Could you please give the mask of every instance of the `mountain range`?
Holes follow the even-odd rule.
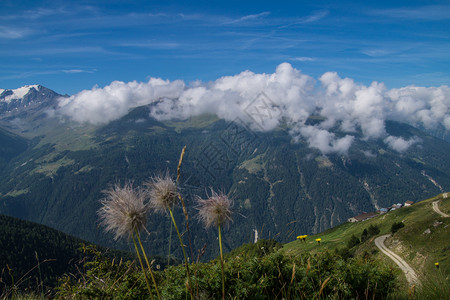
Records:
[[[80,238],[103,245],[126,249],[130,247],[128,241],[116,242],[98,226],[97,210],[104,190],[116,183],[133,182],[137,187],[153,176],[169,172],[175,176],[181,149],[186,145],[186,153],[181,170],[181,188],[190,215],[191,229],[190,235],[195,250],[208,243],[208,253],[215,253],[216,231],[205,231],[196,220],[195,195],[206,197],[211,188],[228,193],[233,200],[233,220],[225,234],[225,248],[229,250],[254,239],[256,233],[261,238],[274,238],[282,242],[290,241],[297,233],[317,233],[344,222],[350,217],[410,200],[415,201],[427,198],[450,189],[450,157],[450,145],[448,141],[428,134],[408,124],[392,121],[385,121],[386,133],[415,141],[407,150],[400,152],[394,150],[381,140],[365,138],[361,132],[354,132],[354,141],[347,153],[323,153],[301,138],[294,140],[288,123],[282,123],[271,131],[258,131],[237,119],[233,121],[221,119],[215,115],[205,113],[182,119],[158,120],[151,114],[158,102],[131,108],[126,115],[105,124],[77,123],[58,113],[60,103],[71,99],[38,85],[33,85],[14,90],[0,90],[0,213],[44,224]],[[167,254],[171,227],[167,216],[155,214],[150,218],[145,242],[155,254]],[[318,115],[308,117],[307,124],[322,122],[323,118]],[[344,137],[345,133],[338,127],[331,129],[337,137]],[[180,223],[185,219],[179,208],[175,214]]]

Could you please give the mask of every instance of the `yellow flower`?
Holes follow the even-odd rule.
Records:
[[[439,262],[435,262],[436,269],[437,268],[439,268]]]
[[[317,238],[316,240],[320,245],[321,239],[321,238]]]

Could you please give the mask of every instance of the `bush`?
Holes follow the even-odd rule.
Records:
[[[369,237],[374,236],[380,233],[380,230],[378,226],[376,225],[370,225],[368,229],[368,231]]]
[[[399,221],[401,222],[396,222],[392,224],[391,229],[392,234],[396,233],[399,229],[404,227],[405,226],[403,222]]]
[[[352,248],[360,243],[360,240],[354,235],[352,235],[349,241],[348,240],[347,246],[349,249]]]
[[[361,235],[361,242],[364,242],[369,238],[369,234],[367,230],[368,229],[364,229]]]

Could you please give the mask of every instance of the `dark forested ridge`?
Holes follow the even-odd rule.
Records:
[[[44,225],[0,214],[0,296],[4,296],[3,289],[11,288],[13,282],[20,291],[31,291],[35,292],[41,289],[52,288],[58,285],[58,280],[64,275],[74,278],[78,278],[83,270],[84,263],[93,257],[93,248],[109,260],[126,261],[136,259],[132,252],[123,251],[97,246]],[[163,270],[167,263],[167,257],[150,256]],[[176,264],[180,261],[171,259],[171,265]]]
[[[181,171],[181,186],[191,218],[191,236],[196,249],[208,243],[207,257],[215,252],[216,231],[206,231],[196,222],[193,195],[204,196],[209,187],[228,192],[234,201],[234,220],[225,234],[224,246],[228,250],[253,240],[255,229],[261,238],[275,238],[281,242],[289,241],[298,233],[316,233],[346,221],[349,217],[408,200],[417,201],[450,189],[450,178],[448,174],[450,167],[450,143],[431,137],[410,126],[394,122],[387,122],[386,129],[391,134],[408,138],[416,135],[420,141],[401,154],[390,149],[382,141],[356,139],[347,155],[332,154],[324,156],[317,150],[308,147],[305,141],[293,142],[287,130],[281,129],[269,132],[254,131],[237,123],[224,121],[208,114],[181,121],[159,122],[149,116],[149,106],[133,109],[128,115],[105,126],[84,131],[82,126],[54,126],[54,131],[33,139],[28,148],[6,163],[0,174],[0,212],[44,224],[73,235],[102,245],[126,248],[128,243],[117,244],[99,228],[96,213],[103,190],[114,184],[131,181],[138,186],[155,174],[168,171],[175,175],[181,149],[185,144],[187,148]],[[170,234],[170,223],[166,215],[152,215],[148,225],[149,235],[144,238],[152,254],[167,254],[167,241]],[[184,219],[179,208],[175,214],[181,223]]]
[[[13,271],[13,276],[16,283],[22,281],[21,289],[28,286],[37,287],[36,279],[41,280],[44,285],[49,286],[55,286],[57,282],[56,278],[67,272],[77,270],[73,267],[82,256],[82,252],[79,249],[84,241],[43,225],[25,221],[4,215],[0,215],[0,271],[1,283],[0,290],[5,287],[11,284],[12,280],[8,267]]]

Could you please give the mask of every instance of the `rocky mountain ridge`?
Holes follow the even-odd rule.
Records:
[[[14,112],[15,111],[17,112],[22,109],[28,109],[39,106],[45,105],[50,106],[55,103],[55,99],[62,96],[51,90],[47,88],[40,85],[28,85],[15,89],[0,89],[0,115]]]

